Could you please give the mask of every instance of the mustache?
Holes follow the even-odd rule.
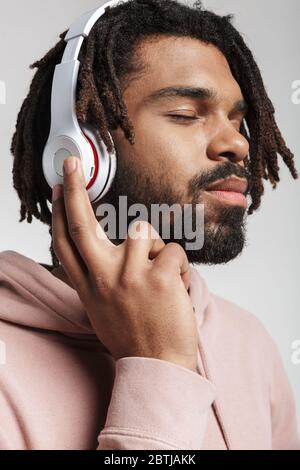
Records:
[[[192,178],[188,186],[188,193],[190,197],[194,196],[200,193],[209,185],[221,179],[225,179],[229,177],[236,176],[247,180],[248,186],[246,196],[250,193],[252,185],[251,173],[248,168],[237,165],[230,162],[227,162],[221,165],[221,164],[212,171],[208,172],[204,172]]]

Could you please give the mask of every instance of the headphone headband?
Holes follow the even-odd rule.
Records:
[[[67,41],[81,35],[85,37],[88,36],[93,26],[103,13],[104,14],[107,7],[113,6],[119,2],[119,0],[112,0],[107,2],[103,5],[87,12],[79,17],[70,27],[65,39]]]
[[[64,39],[67,44],[65,48],[61,63],[56,66],[53,79],[52,95],[51,100],[51,127],[50,134],[52,135],[56,133],[59,128],[60,131],[65,128],[66,123],[76,120],[75,114],[73,112],[75,106],[76,94],[76,88],[80,64],[78,60],[81,47],[84,40],[89,34],[96,21],[105,13],[106,8],[118,4],[120,0],[111,0],[103,5],[86,13],[77,19],[71,26]],[[73,124],[76,126],[76,122]]]

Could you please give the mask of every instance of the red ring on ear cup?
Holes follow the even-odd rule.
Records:
[[[95,167],[94,174],[91,180],[86,188],[86,190],[90,189],[90,188],[94,183],[98,175],[99,169],[99,160],[98,156],[97,151],[93,143],[89,137],[84,133],[83,133],[86,138],[90,144],[92,148],[93,152],[94,159],[94,163]]]

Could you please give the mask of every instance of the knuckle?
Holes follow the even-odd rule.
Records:
[[[161,269],[158,269],[153,272],[152,282],[155,289],[155,290],[160,291],[165,291],[169,289],[170,287],[170,280],[167,273],[165,272]]]
[[[63,242],[61,238],[59,237],[55,238],[53,238],[52,242],[53,248],[56,254],[58,254],[62,252],[62,246]]]
[[[102,293],[103,294],[107,293],[110,289],[110,284],[106,276],[102,273],[95,273],[93,276],[93,280],[95,287],[97,291]]]
[[[168,249],[173,252],[174,252],[174,254],[180,255],[185,254],[185,252],[182,246],[175,242],[171,242],[166,246],[170,247]]]
[[[88,232],[88,228],[87,225],[80,222],[70,222],[69,225],[69,233],[72,239],[77,239],[82,238],[86,236]]]
[[[139,289],[139,286],[141,283],[140,279],[134,274],[132,272],[128,272],[125,270],[120,274],[119,281],[119,287],[125,290],[135,290]]]
[[[73,183],[70,181],[65,181],[64,186],[64,191],[65,195],[69,196],[74,194],[77,190],[77,186]]]
[[[186,252],[185,251],[182,246],[181,247],[178,243],[172,242],[167,245],[168,253],[171,258],[171,260],[176,260],[184,258],[187,258]]]

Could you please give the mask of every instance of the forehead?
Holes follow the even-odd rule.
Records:
[[[243,98],[239,85],[236,81],[232,74],[228,63],[224,55],[214,46],[210,44],[206,44],[197,39],[186,37],[166,36],[145,38],[136,49],[136,53],[146,67],[141,76],[133,80],[124,95],[128,100],[141,102],[154,91],[163,88],[177,85],[184,86],[205,87],[215,89],[219,99],[237,100]]]

